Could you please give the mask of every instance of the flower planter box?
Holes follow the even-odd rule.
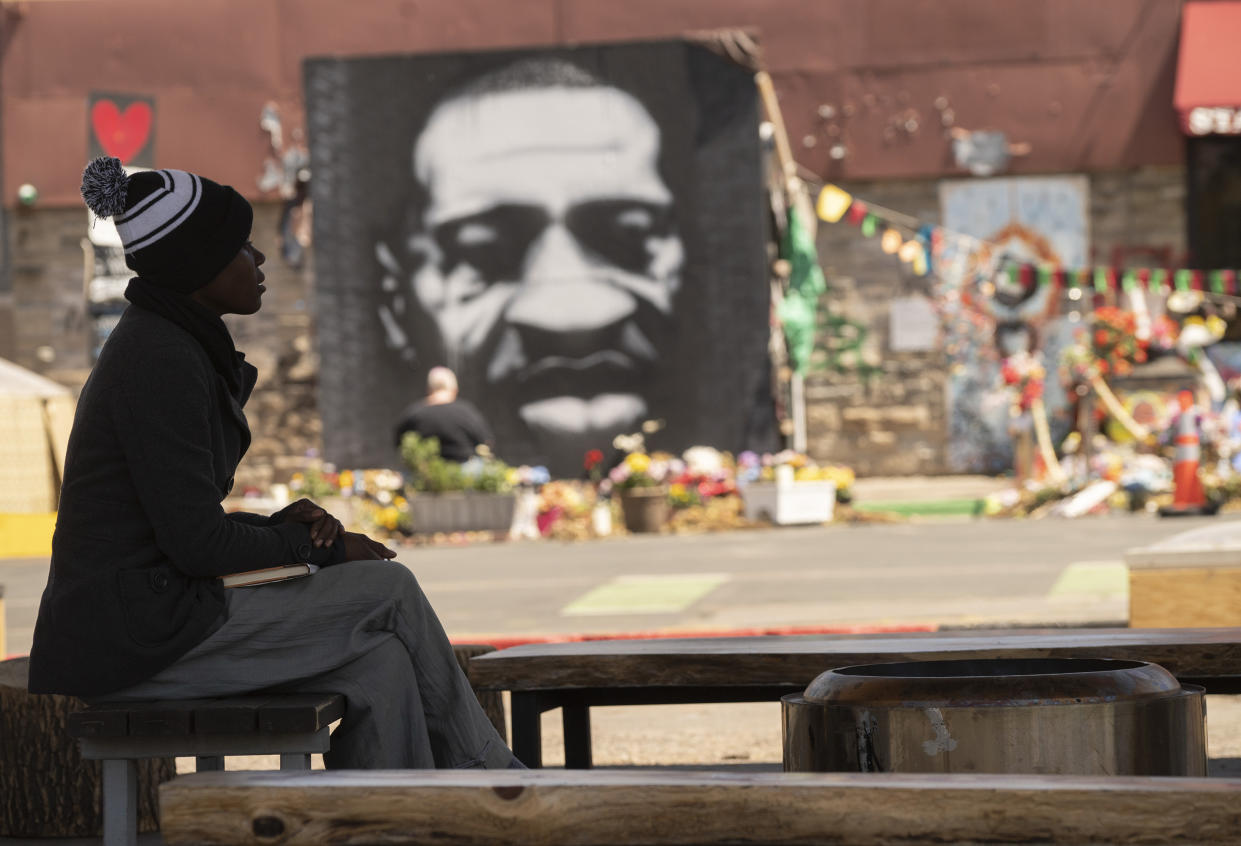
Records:
[[[812,524],[828,522],[832,519],[836,500],[836,487],[833,481],[807,481],[773,482],[756,481],[748,484],[742,489],[745,517],[750,521],[767,520],[778,525]]]
[[[417,493],[408,498],[412,529],[416,533],[443,533],[477,531],[508,532],[512,524],[516,500],[514,493],[465,492]]]

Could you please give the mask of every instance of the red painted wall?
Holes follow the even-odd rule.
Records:
[[[839,180],[959,175],[945,134],[944,113],[960,128],[1005,130],[1011,140],[1031,144],[1031,154],[1015,161],[1009,172],[1090,171],[1181,162],[1184,148],[1171,105],[1182,0],[624,0],[195,0],[47,0],[3,3],[3,55],[0,66],[4,204],[12,206],[18,184],[36,185],[42,205],[76,205],[87,142],[86,94],[93,89],[150,95],[156,99],[155,165],[198,170],[253,197],[269,144],[257,121],[265,101],[280,104],[287,129],[302,125],[301,61],[309,56],[452,50],[676,36],[690,30],[741,26],[756,30],[777,89],[798,160],[821,177]],[[836,140],[846,145],[846,158],[834,162],[827,153]]]

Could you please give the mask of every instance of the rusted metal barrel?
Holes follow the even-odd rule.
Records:
[[[803,693],[782,698],[785,771],[926,772],[1206,776],[1205,698],[1202,688],[1181,684],[1166,669],[1154,664],[1124,659],[1048,659],[937,661],[880,664],[840,668],[823,673]]]

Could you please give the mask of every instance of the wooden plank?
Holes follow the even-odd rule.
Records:
[[[129,711],[129,736],[134,737],[163,737],[188,735],[192,733],[193,721],[193,711],[183,703],[159,702],[133,703]]]
[[[1241,780],[1137,777],[1110,778],[998,775],[923,775],[630,770],[564,773],[551,771],[319,771],[308,773],[204,773],[181,777],[161,788],[161,829],[166,844],[270,844],[421,843],[608,846],[682,844],[918,844],[1016,842],[1034,844],[1236,844],[1241,825]]]
[[[334,694],[299,694],[273,697],[259,708],[259,731],[266,733],[312,732],[327,726],[344,715],[345,701],[343,696]]]
[[[73,738],[123,737],[128,735],[128,711],[118,710],[90,710],[71,712],[67,718],[67,728],[69,736]]]
[[[1173,549],[1147,548],[1129,551],[1125,555],[1125,562],[1129,569],[1161,569],[1211,567],[1241,567],[1241,547],[1221,547],[1211,548],[1197,548]]]
[[[519,690],[666,686],[805,685],[826,670],[851,665],[901,661],[997,658],[1096,657],[1151,661],[1184,678],[1221,678],[1241,676],[1241,627],[1178,629],[1095,629],[967,630],[947,632],[858,635],[766,636],[734,638],[693,638],[596,641],[522,645],[471,659],[471,679],[480,689]]]
[[[205,700],[193,707],[193,730],[195,734],[206,735],[232,735],[254,733],[259,730],[259,708],[270,700],[266,697],[238,697],[215,700]]]
[[[1237,626],[1241,624],[1241,567],[1198,567],[1146,568],[1130,570],[1130,625],[1137,627]]]

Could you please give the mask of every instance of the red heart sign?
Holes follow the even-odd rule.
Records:
[[[109,155],[120,159],[123,163],[127,162],[146,145],[151,131],[152,111],[147,103],[139,101],[131,103],[122,113],[112,100],[100,99],[91,108],[91,123],[96,137],[103,150]]]

